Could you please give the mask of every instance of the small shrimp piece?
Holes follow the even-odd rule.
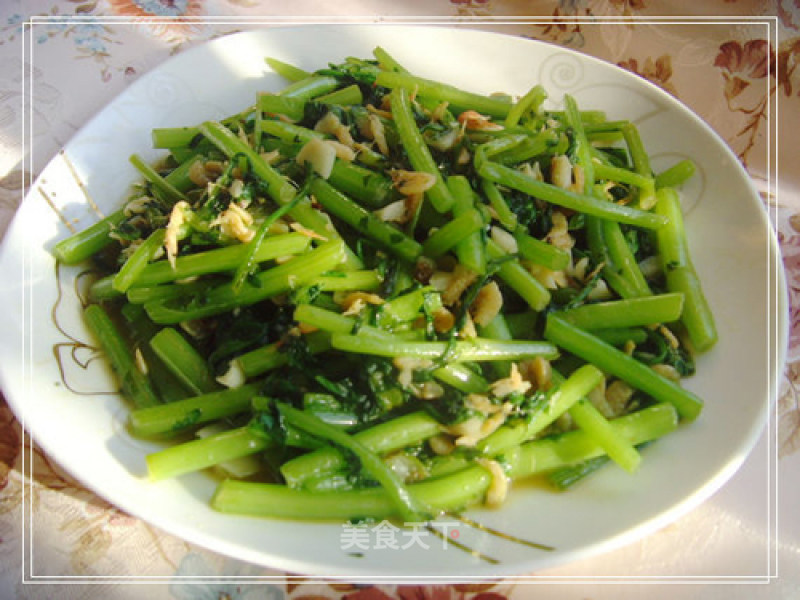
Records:
[[[496,282],[492,281],[480,289],[470,310],[474,322],[480,326],[487,326],[499,313],[503,305],[503,297],[498,285]]]
[[[492,122],[490,117],[479,113],[473,110],[468,110],[461,113],[458,117],[458,122],[462,124],[462,126],[469,130],[484,131],[496,131],[504,129],[502,125]]]
[[[569,189],[572,184],[573,167],[568,157],[564,155],[553,156],[551,160],[551,183],[556,186],[563,189]]]
[[[164,246],[167,254],[167,258],[173,269],[175,268],[175,261],[178,251],[178,234],[186,219],[184,211],[190,208],[188,203],[184,201],[180,201],[173,206],[166,229]]]
[[[475,461],[488,470],[491,475],[492,479],[491,483],[486,493],[485,501],[487,506],[494,508],[499,507],[503,502],[507,495],[509,486],[508,479],[502,467],[497,461],[484,458],[480,458]]]
[[[403,169],[393,169],[390,173],[394,188],[403,195],[406,196],[423,193],[433,187],[436,182],[435,176],[426,172],[402,170]]]
[[[374,141],[378,148],[379,152],[385,156],[389,156],[389,147],[386,140],[384,126],[377,114],[369,114],[367,120],[369,134]]]

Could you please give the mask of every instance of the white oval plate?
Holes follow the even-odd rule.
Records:
[[[25,200],[5,238],[0,259],[0,332],[0,374],[8,402],[40,446],[88,487],[127,512],[194,543],[240,559],[296,573],[349,577],[398,576],[458,578],[523,574],[621,546],[664,526],[704,500],[728,479],[740,465],[762,432],[783,359],[786,336],[785,291],[776,243],[756,191],[735,157],[706,124],[673,98],[642,79],[613,66],[555,46],[516,37],[459,29],[370,25],[272,29],[232,35],[178,55],[134,83],[76,135],[44,171]],[[646,449],[641,470],[632,476],[610,466],[564,494],[518,484],[503,509],[469,514],[497,530],[556,547],[548,553],[460,525],[457,540],[500,562],[492,565],[424,533],[417,541],[391,529],[384,539],[368,529],[365,541],[351,539],[341,525],[248,518],[217,514],[208,505],[216,483],[203,473],[155,484],[144,479],[144,455],[157,446],[131,438],[124,429],[126,407],[112,391],[115,386],[100,361],[92,361],[72,284],[79,269],[62,269],[58,277],[48,249],[69,233],[44,196],[80,229],[97,220],[69,164],[105,214],[121,204],[137,174],[127,160],[134,151],[151,160],[158,155],[150,149],[150,131],[153,127],[187,125],[232,114],[251,104],[257,91],[281,89],[286,83],[264,64],[267,55],[312,71],[350,56],[367,57],[380,44],[414,73],[478,92],[523,94],[536,82],[546,86],[552,106],[558,106],[564,93],[572,93],[582,108],[606,110],[609,119],[627,118],[637,123],[657,171],[686,156],[698,165],[698,174],[683,191],[690,245],[718,324],[720,340],[714,351],[698,359],[698,374],[685,384],[707,401],[700,420]],[[381,547],[388,537],[402,547]]]

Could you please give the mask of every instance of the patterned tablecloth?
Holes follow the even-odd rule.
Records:
[[[577,599],[674,598],[800,598],[800,401],[800,302],[800,67],[800,2],[796,0],[715,0],[711,2],[648,0],[358,0],[281,2],[277,0],[2,0],[0,11],[0,232],[4,232],[30,181],[78,128],[125,87],[171,55],[230,32],[305,20],[357,17],[367,21],[403,18],[474,19],[474,26],[550,41],[608,60],[649,79],[686,103],[722,135],[750,172],[768,207],[773,207],[792,298],[789,358],[771,425],[744,466],[716,495],[680,520],[642,541],[597,557],[536,573],[530,581],[438,586],[355,585],[298,580],[253,582],[252,576],[281,575],[224,557],[165,534],[115,509],[66,475],[53,458],[33,448],[29,468],[23,468],[19,424],[0,397],[0,598],[162,598],[193,599],[263,598],[432,599],[573,598]],[[29,580],[31,564],[20,553],[27,530],[22,521],[21,499],[26,473],[35,473],[31,502],[36,515],[37,561],[46,561],[49,573],[59,573],[58,584]],[[695,17],[696,22],[629,22],[600,28],[590,17]],[[22,34],[26,22],[35,15],[83,16],[84,21],[37,21],[28,38]],[[111,15],[119,17],[161,16],[175,18],[154,24],[96,19]],[[33,107],[23,92],[23,81],[32,79],[37,91]],[[268,25],[220,17],[272,18]],[[34,116],[23,133],[23,114],[31,109]],[[22,37],[31,40],[31,51],[23,54]]]

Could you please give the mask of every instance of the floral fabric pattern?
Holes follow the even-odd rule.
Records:
[[[640,68],[637,59],[633,58],[618,63],[618,66],[629,70],[649,80],[676,97],[678,93],[671,80],[673,74],[670,55],[662,55],[654,60],[649,56]]]
[[[163,17],[170,21],[162,21],[149,27],[153,35],[163,38],[169,42],[181,41],[199,33],[201,26],[192,22],[191,18],[203,16],[205,12],[204,0],[109,0],[111,12],[115,15],[127,17]]]
[[[724,94],[729,110],[743,114],[747,117],[746,125],[738,132],[736,137],[744,141],[744,146],[737,153],[740,159],[746,164],[747,156],[754,145],[761,126],[766,120],[766,114],[770,95],[775,90],[765,91],[765,85],[770,85],[769,80],[758,86],[759,81],[775,77],[775,52],[766,39],[751,39],[742,44],[737,41],[728,41],[720,46],[720,51],[713,64],[721,69],[725,83]],[[748,94],[749,89],[754,93]]]

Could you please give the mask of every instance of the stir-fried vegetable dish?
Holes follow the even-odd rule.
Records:
[[[170,443],[146,458],[150,478],[159,480],[213,467],[224,475],[211,502],[219,511],[299,519],[396,519],[410,522],[476,505],[500,506],[514,480],[539,474],[562,490],[610,462],[631,473],[637,470],[650,442],[699,417],[703,402],[680,383],[694,372],[696,354],[708,351],[716,341],[715,325],[690,257],[677,189],[694,171],[688,160],[655,174],[635,124],[577,104],[573,97],[550,98],[539,84],[520,97],[477,94],[413,75],[379,47],[371,59],[348,59],[310,73],[272,58],[266,62],[289,82],[279,93],[259,93],[252,105],[224,120],[153,130],[153,145],[164,153],[157,165],[131,157],[142,178],[120,209],[55,246],[53,255],[64,264],[90,263],[96,273],[84,317],[130,404],[129,427],[133,435]]]

